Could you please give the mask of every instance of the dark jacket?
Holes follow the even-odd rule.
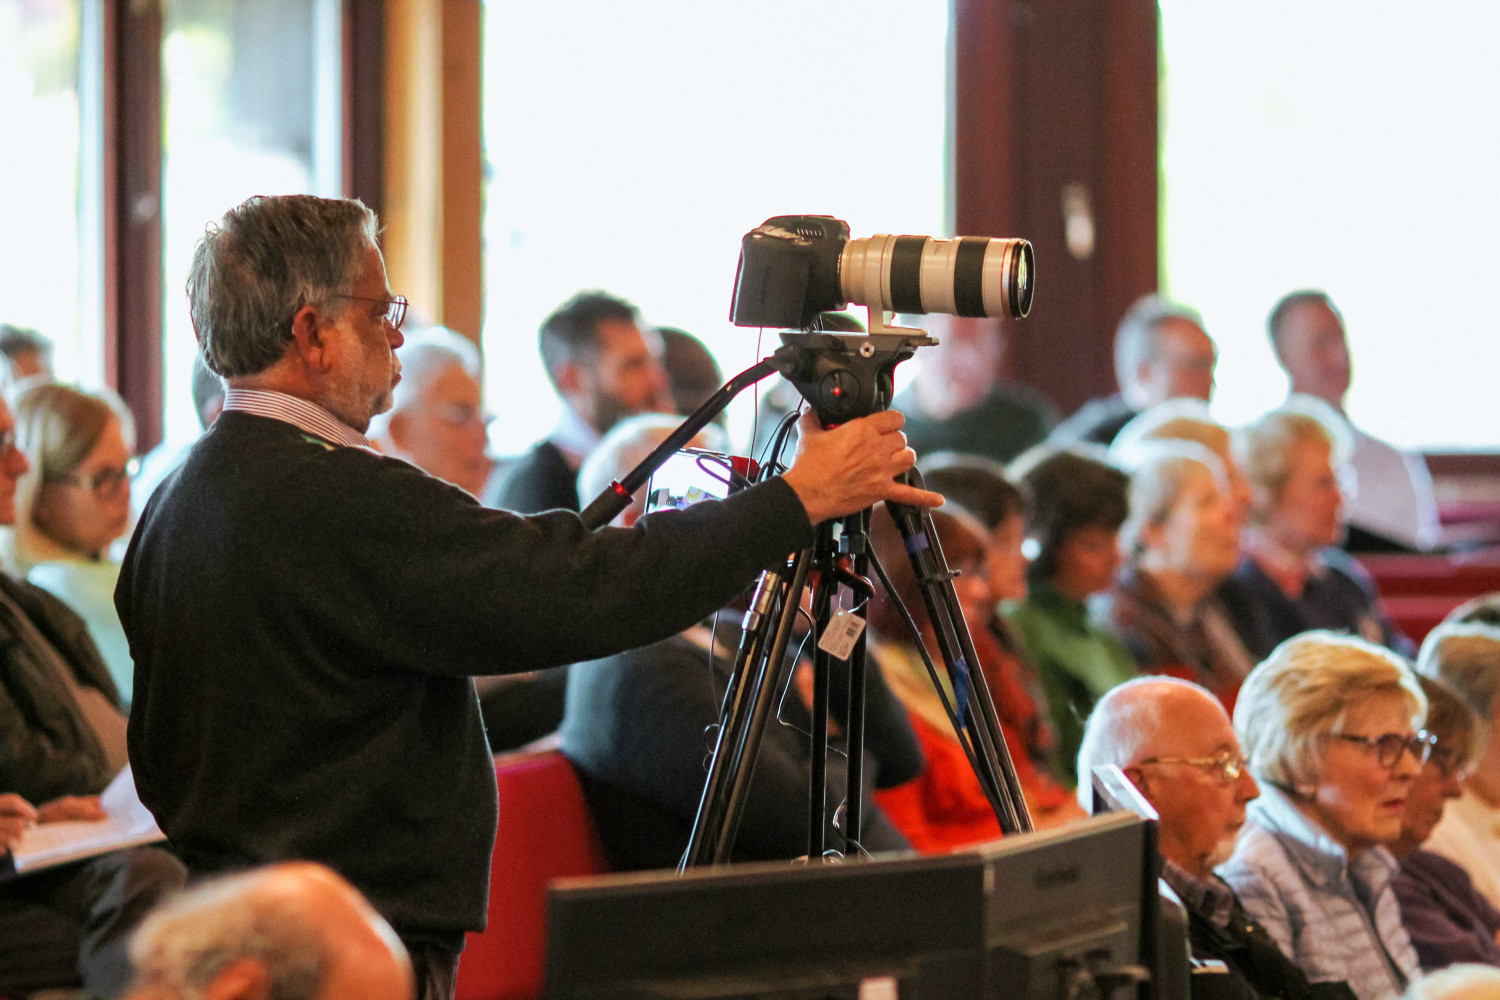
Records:
[[[608,654],[672,635],[723,605],[764,567],[811,543],[812,529],[792,489],[779,479],[724,501],[645,517],[632,529],[588,532],[575,513],[559,512],[528,518],[484,508],[473,497],[406,464],[359,448],[334,446],[279,420],[227,411],[151,498],[125,558],[115,599],[137,668],[128,744],[140,795],[191,869],[202,871],[294,858],[326,862],[361,889],[404,937],[458,950],[464,931],[482,929],[497,806],[494,772],[470,675],[540,668]]]
[[[100,793],[112,778],[104,751],[72,695],[24,637],[7,605],[0,604],[0,791],[17,793],[36,804],[62,796]],[[71,667],[77,683],[98,688],[117,707],[121,699],[82,619],[50,593],[0,572],[0,586]]]

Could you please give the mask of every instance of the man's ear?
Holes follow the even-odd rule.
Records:
[[[270,975],[264,964],[254,959],[245,958],[233,961],[218,974],[209,985],[205,993],[207,1000],[267,1000],[270,993]]]
[[[328,341],[324,330],[325,318],[315,305],[307,304],[298,310],[292,320],[293,341],[299,356],[303,362],[319,371],[327,371],[331,366],[331,360],[328,356]]]
[[[1136,765],[1127,765],[1121,768],[1122,773],[1127,777],[1140,793],[1150,801],[1151,797],[1146,786],[1145,773],[1142,768]]]

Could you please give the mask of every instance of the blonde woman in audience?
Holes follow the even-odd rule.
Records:
[[[1316,399],[1294,397],[1282,407],[1265,415],[1241,431],[1236,447],[1252,491],[1250,522],[1244,541],[1246,555],[1223,594],[1245,646],[1257,657],[1264,657],[1282,641],[1312,628],[1347,632],[1409,656],[1416,648],[1385,615],[1369,575],[1337,545],[1345,533],[1340,475],[1350,448],[1348,426],[1332,408]]]
[[[1490,739],[1469,772],[1461,795],[1448,806],[1426,844],[1427,849],[1460,864],[1472,878],[1474,887],[1494,905],[1500,908],[1500,740]],[[1500,714],[1500,629],[1488,625],[1444,623],[1427,636],[1417,660],[1418,672],[1443,682],[1466,702],[1478,717],[1486,734],[1492,733]]]
[[[127,411],[116,401],[61,384],[42,383],[25,390],[14,403],[18,444],[32,466],[18,484],[16,522],[10,534],[7,564],[13,571],[60,598],[83,618],[127,707],[131,699],[134,665],[112,601],[120,567],[110,556],[110,546],[130,529],[130,486],[134,430]]]
[[[1428,705],[1415,675],[1400,657],[1361,639],[1313,631],[1285,642],[1252,672],[1241,689],[1234,716],[1234,728],[1263,794],[1248,806],[1248,820],[1231,859],[1217,870],[1249,912],[1313,982],[1345,979],[1361,1000],[1398,997],[1418,971],[1418,957],[1403,925],[1392,883],[1398,864],[1385,845],[1399,837],[1407,794],[1431,749],[1431,737],[1420,729]]]
[[[1128,562],[1096,610],[1133,654],[1142,672],[1166,674],[1191,680],[1212,692],[1231,712],[1239,686],[1254,664],[1214,591],[1234,569],[1240,556],[1240,517],[1224,468],[1215,454],[1203,446],[1184,441],[1155,441],[1137,454],[1140,464],[1131,474],[1128,517],[1119,534]]]

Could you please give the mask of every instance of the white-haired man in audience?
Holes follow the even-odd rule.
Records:
[[[1246,804],[1260,794],[1222,704],[1206,690],[1189,682],[1167,677],[1141,677],[1115,687],[1098,702],[1088,720],[1078,758],[1079,799],[1089,806],[1093,767],[1116,764],[1157,811],[1164,878],[1188,909],[1191,948],[1196,959],[1224,961],[1229,970],[1228,981],[1195,977],[1195,988],[1212,989],[1215,997],[1352,998],[1345,984],[1309,984],[1302,972],[1281,953],[1268,934],[1247,915],[1232,890],[1213,873],[1215,865],[1228,859],[1246,815]]]
[[[482,404],[480,354],[472,341],[446,328],[434,327],[408,338],[396,352],[402,375],[392,394],[392,408],[372,422],[370,436],[384,453],[407,461],[435,477],[453,483],[476,497],[481,494],[494,464],[487,453],[486,420]]]
[[[1158,295],[1149,295],[1135,302],[1118,323],[1114,345],[1114,363],[1118,393],[1089,401],[1055,428],[1048,442],[1064,448],[1084,441],[1109,446],[1122,428],[1135,416],[1170,399],[1191,398],[1211,400],[1217,356],[1215,344],[1205,331],[1199,313]]]
[[[137,976],[128,1000],[408,1000],[414,993],[413,970],[399,938],[349,883],[325,866],[290,862],[207,882],[161,907],[145,921],[130,945]]]

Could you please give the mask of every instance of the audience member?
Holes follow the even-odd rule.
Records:
[[[1090,617],[1085,600],[1110,586],[1121,561],[1117,535],[1128,514],[1128,477],[1116,468],[1068,450],[1038,461],[1021,479],[1034,504],[1030,532],[1039,547],[1028,570],[1028,596],[1010,606],[1006,617],[1018,635],[1027,660],[1037,669],[1058,738],[1058,763],[1064,774],[1072,774],[1084,721],[1096,700],[1116,685],[1136,675],[1135,658],[1117,638]]]
[[[1301,969],[1287,958],[1264,928],[1248,914],[1232,889],[1214,874],[1215,865],[1229,858],[1246,817],[1246,804],[1260,794],[1223,706],[1207,690],[1175,678],[1143,677],[1122,684],[1100,699],[1088,721],[1078,756],[1078,795],[1087,807],[1092,797],[1091,776],[1094,767],[1116,764],[1159,814],[1158,844],[1163,860],[1163,877],[1187,909],[1190,946],[1195,959],[1223,961],[1231,981],[1210,992],[1217,997],[1333,1000],[1352,996],[1345,982],[1310,983]],[[1194,997],[1199,996],[1213,977],[1194,976]]]
[[[1353,552],[1398,548],[1430,549],[1440,544],[1442,534],[1429,470],[1420,456],[1402,452],[1387,443],[1351,426],[1353,437],[1347,481],[1347,518],[1351,527],[1348,546]],[[1352,369],[1343,317],[1325,292],[1305,289],[1287,294],[1274,307],[1267,322],[1276,359],[1288,376],[1290,393],[1318,397],[1343,415]]]
[[[1020,741],[1026,757],[1046,782],[1064,787],[1057,761],[1057,740],[1047,707],[1046,696],[1035,667],[1026,659],[1022,645],[1002,611],[1027,596],[1030,560],[1025,552],[1030,506],[1029,498],[1007,475],[1004,467],[984,457],[941,451],[918,462],[926,487],[944,496],[947,502],[972,514],[986,531],[982,572],[995,603],[988,613],[971,624],[977,629],[982,626],[999,647],[990,683],[1000,720],[1009,738]]]
[[[1255,662],[1244,647],[1215,590],[1233,571],[1239,560],[1240,517],[1221,463],[1211,451],[1193,442],[1159,442],[1130,476],[1129,515],[1120,532],[1121,547],[1129,559],[1111,589],[1104,595],[1097,612],[1131,651],[1141,672],[1169,674],[1196,682],[1212,692],[1231,712],[1239,686]]]
[[[123,993],[131,972],[126,948],[132,931],[160,899],[183,885],[183,866],[167,852],[152,847],[106,853],[89,859],[34,871],[0,882],[0,995],[24,997],[55,990],[70,991],[81,986],[96,1000],[112,1000]],[[96,796],[63,796],[36,808],[19,794],[0,794],[0,860],[21,841],[23,834],[34,825],[102,820],[106,816]],[[11,769],[0,764],[0,773]]]
[[[1477,890],[1500,909],[1500,740],[1490,738],[1474,762],[1459,798],[1447,807],[1425,845],[1427,850],[1452,860],[1467,872]],[[1418,672],[1443,682],[1472,708],[1486,731],[1493,733],[1500,722],[1500,627],[1455,622],[1442,624],[1426,637],[1417,660]]]
[[[130,951],[138,971],[128,1000],[407,1000],[414,996],[413,971],[402,944],[391,929],[349,883],[328,868],[310,863],[287,863],[229,876],[202,884],[153,913],[136,935]]]
[[[941,498],[893,481],[915,459],[899,434],[900,414],[880,413],[827,430],[804,420],[798,458],[786,474],[723,501],[643,519],[633,530],[586,531],[577,515],[564,511],[528,518],[484,508],[462,490],[370,450],[364,434],[373,415],[389,407],[405,303],[387,285],[375,214],[356,201],[279,196],[251,198],[206,232],[196,248],[188,288],[196,335],[207,364],[230,383],[223,414],[147,506],[123,566],[116,604],[137,666],[130,743],[141,798],[195,874],[292,858],[328,862],[362,890],[404,938],[424,997],[449,998],[464,933],[481,928],[496,815],[494,771],[469,675],[533,669],[597,657],[660,640],[702,619],[748,585],[760,570],[811,544],[814,524],[888,499],[928,506]]]
[[[14,836],[17,818],[24,823],[101,818],[97,795],[126,763],[125,720],[114,684],[81,619],[49,593],[0,572],[0,788],[12,793],[0,797],[1,829]],[[45,988],[83,985],[97,997],[112,998],[123,992],[128,972],[124,945],[131,929],[160,896],[183,883],[183,867],[170,855],[154,848],[139,848],[62,866],[0,884],[0,993],[25,994]],[[15,443],[15,423],[8,408],[0,400],[0,523],[14,523],[16,484],[29,466]],[[33,811],[29,803],[45,803]]]
[[[1001,380],[1005,340],[997,322],[935,314],[919,317],[922,325],[939,338],[937,346],[923,348],[918,356],[919,367],[911,385],[897,395],[891,405],[906,414],[905,434],[919,456],[945,450],[981,455],[1006,463],[1043,440],[1059,419],[1055,404],[1029,387]]]
[[[1500,965],[1500,912],[1474,888],[1472,880],[1459,864],[1421,847],[1443,816],[1446,800],[1459,798],[1468,767],[1482,749],[1484,738],[1477,715],[1460,697],[1440,681],[1424,676],[1418,678],[1429,703],[1425,729],[1437,740],[1428,759],[1413,782],[1404,807],[1400,837],[1389,845],[1401,866],[1393,884],[1401,908],[1402,920],[1416,949],[1423,970],[1429,971],[1466,961]]]
[[[482,372],[479,352],[471,340],[446,328],[433,327],[406,339],[396,353],[402,376],[392,393],[392,409],[372,420],[370,437],[384,453],[406,461],[436,478],[449,482],[479,497],[494,465],[486,451],[488,441],[480,380]]]
[[[111,545],[129,530],[131,521],[131,484],[129,476],[134,432],[130,415],[118,401],[55,383],[38,383],[24,389],[15,403],[18,445],[28,457],[30,469],[16,484],[16,516],[7,560],[15,572],[24,572],[28,581],[54,594],[83,618],[93,643],[101,653],[123,702],[130,705],[133,681],[133,661],[112,600],[120,566],[110,555]]]
[[[632,414],[669,411],[672,407],[666,375],[661,364],[661,341],[655,334],[641,329],[635,306],[603,292],[580,292],[543,321],[539,337],[541,354],[547,373],[564,405],[559,425],[529,452],[505,468],[485,490],[485,506],[527,513],[553,509],[581,509],[575,481],[581,462],[616,421]]]
[[[1404,661],[1386,649],[1352,637],[1314,631],[1283,643],[1247,677],[1236,706],[1233,724],[1263,794],[1248,807],[1248,821],[1231,859],[1217,870],[1276,943],[1314,982],[1345,979],[1361,1000],[1398,997],[1418,971],[1417,954],[1403,925],[1392,884],[1398,863],[1385,846],[1399,836],[1405,799],[1431,748],[1430,737],[1414,730],[1426,713],[1426,697]]]
[[[700,622],[665,641],[568,668],[566,705],[560,730],[562,750],[575,765],[612,867],[623,870],[675,867],[687,844],[704,785],[737,642],[731,632]],[[777,717],[767,722],[735,847],[735,860],[790,859],[806,853],[810,715],[794,686],[781,701]],[[922,753],[898,703],[874,671],[867,686],[866,772],[876,789],[911,781],[922,769]],[[617,424],[584,463],[579,482],[601,486],[624,475],[676,427],[676,419],[645,414]],[[851,842],[868,851],[899,849],[908,843],[870,799],[867,788],[864,829]],[[834,749],[827,758],[827,845],[841,844],[842,833],[833,824],[847,784],[843,750]],[[616,519],[621,527],[632,526],[642,514],[643,496]],[[726,624],[738,626],[739,612],[725,616]]]
[[[1312,628],[1345,631],[1408,655],[1415,648],[1384,613],[1369,575],[1337,545],[1342,533],[1342,499],[1337,472],[1347,453],[1347,443],[1336,417],[1319,401],[1301,398],[1267,414],[1244,429],[1239,440],[1241,463],[1253,489],[1250,523],[1244,537],[1245,554],[1230,583],[1221,592],[1244,644],[1255,657],[1264,657],[1282,641]]]
[[[890,593],[879,587],[868,609],[870,627],[869,656],[905,708],[920,741],[927,766],[918,780],[877,793],[877,799],[900,830],[921,850],[937,850],[996,839],[1002,834],[993,808],[955,731],[949,712],[969,713],[970,708],[958,704],[903,538],[886,511],[877,508],[870,524],[871,549],[893,587]],[[1046,768],[1035,763],[1026,737],[1036,728],[1040,710],[1019,679],[1015,661],[983,625],[993,616],[997,597],[984,569],[988,562],[982,526],[970,515],[954,507],[932,513],[938,543],[952,572],[960,610],[969,626],[979,662],[968,666],[981,671],[1001,725],[1028,810],[1037,827],[1050,826],[1078,816],[1066,790]],[[920,631],[912,636],[896,604],[906,607]],[[932,659],[941,688],[934,685],[918,643]],[[1025,559],[1016,552],[1018,574],[1024,580]]]
[[[8,390],[22,382],[30,380],[49,381],[53,379],[52,364],[52,342],[36,330],[13,325],[0,323],[0,379],[0,389]]]
[[[1119,393],[1090,401],[1056,427],[1048,439],[1055,447],[1068,447],[1084,442],[1107,446],[1134,416],[1167,400],[1186,397],[1209,401],[1213,390],[1216,349],[1197,312],[1154,294],[1136,301],[1121,319],[1115,334],[1114,364]]]
[[[149,499],[161,482],[183,462],[197,438],[184,444],[172,443],[165,439],[141,458],[139,467],[132,481],[131,493],[133,519],[137,519]],[[198,417],[201,430],[206,430],[217,418],[223,407],[225,390],[223,381],[205,366],[201,354],[195,354],[191,374],[191,389],[195,412]]]
[[[662,365],[666,374],[673,412],[685,417],[693,413],[720,388],[724,380],[717,361],[700,339],[685,331],[671,327],[656,327],[653,331],[662,343]],[[714,420],[720,427],[725,426],[726,414],[722,411]]]
[[[481,713],[491,750],[496,753],[524,748],[557,732],[564,716],[569,666],[558,666],[549,669],[475,678]],[[623,419],[608,432],[580,468],[579,487],[581,495],[597,496],[641,461],[680,424],[680,419],[666,414],[643,414]],[[643,488],[615,523],[630,526],[645,512],[646,492]],[[716,428],[701,430],[691,446],[717,450],[723,445]]]

